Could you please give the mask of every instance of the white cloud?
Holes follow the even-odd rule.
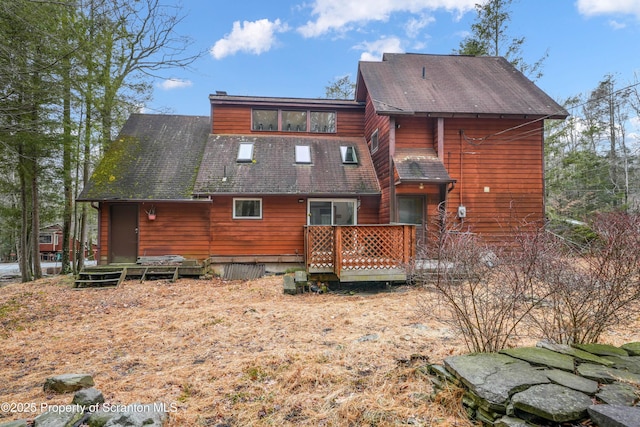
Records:
[[[387,37],[371,42],[364,42],[359,45],[355,46],[355,49],[364,50],[360,58],[361,61],[381,61],[383,53],[403,53],[404,51],[401,40],[396,37]]]
[[[185,80],[173,78],[171,78],[161,82],[158,86],[162,89],[165,90],[179,89],[180,88],[188,87],[192,86],[192,82],[189,80]]]
[[[297,30],[305,37],[316,37],[331,31],[339,31],[348,29],[350,24],[356,23],[363,24],[372,21],[386,21],[393,12],[406,12],[417,13],[430,10],[443,9],[450,11],[456,11],[460,14],[473,9],[477,0],[370,0],[366,1],[358,0],[314,0],[311,14],[317,17],[315,21],[309,21]]]
[[[273,23],[267,19],[263,19],[255,21],[244,21],[241,25],[240,21],[234,22],[232,32],[216,42],[210,50],[210,54],[216,59],[221,59],[225,57],[241,51],[258,55],[268,51],[275,45],[276,41],[275,34],[288,31],[288,26],[282,23],[277,18]]]
[[[618,30],[626,28],[627,25],[624,23],[619,22],[615,20],[610,20],[609,22],[609,26],[615,30]]]
[[[411,18],[405,25],[405,30],[409,38],[414,38],[418,36],[421,30],[431,23],[435,22],[435,17],[423,15],[418,18]]]
[[[580,13],[588,16],[608,14],[626,14],[635,15],[640,18],[640,2],[637,0],[577,0],[576,5]]]

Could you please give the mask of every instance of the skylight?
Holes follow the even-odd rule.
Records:
[[[302,163],[306,164],[311,163],[311,161],[310,146],[300,145],[296,145],[295,148],[295,155],[296,163]]]
[[[340,146],[342,161],[345,164],[357,164],[358,162],[356,154],[356,151],[354,146]]]
[[[239,146],[238,154],[237,159],[238,162],[252,162],[253,158],[253,143],[247,142],[242,142]]]

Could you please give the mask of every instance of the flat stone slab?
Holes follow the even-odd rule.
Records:
[[[154,404],[135,404],[127,405],[127,409],[119,413],[118,416],[111,418],[103,427],[122,427],[126,426],[141,427],[162,427],[168,418],[166,410],[162,409],[164,405],[160,403]]]
[[[496,427],[536,427],[535,425],[528,422],[519,418],[508,416],[504,416],[496,421],[494,425]]]
[[[4,423],[0,423],[0,427],[28,427],[27,420],[15,420],[17,421],[12,421]]]
[[[615,405],[593,405],[588,408],[589,417],[600,427],[640,427],[640,407],[630,407]]]
[[[104,403],[105,400],[103,395],[100,391],[95,388],[91,387],[77,391],[74,395],[72,402],[72,404],[76,404],[82,406],[89,406]]]
[[[67,411],[46,412],[39,415],[34,419],[33,427],[51,427],[72,426],[83,417],[83,412],[78,409],[75,405],[70,405]]]
[[[509,356],[526,361],[534,365],[545,366],[559,369],[570,372],[574,370],[574,358],[568,355],[555,352],[544,348],[532,347],[521,347],[519,348],[505,349],[500,351],[500,353],[509,355]]]
[[[489,403],[488,408],[494,411],[505,411],[508,399],[513,394],[538,384],[545,384],[550,382],[543,370],[533,367],[528,363],[503,354],[491,353],[475,354],[449,357],[444,360],[445,367],[454,374],[475,394]]]
[[[577,348],[584,351],[600,356],[628,356],[627,351],[621,348],[606,344],[599,344],[595,343],[593,344],[574,344],[573,347]]]
[[[585,363],[579,365],[577,368],[577,373],[582,376],[601,383],[612,383],[616,381],[626,381],[640,385],[640,374],[636,374],[620,369],[598,365]]]
[[[542,384],[533,386],[522,392],[513,395],[511,400],[514,408],[543,419],[560,423],[581,420],[587,417],[587,410],[592,404],[591,398],[585,394],[556,384]]]
[[[580,361],[604,365],[607,366],[612,366],[613,362],[593,354],[565,344],[556,344],[545,341],[541,341],[536,344],[536,347],[544,348],[555,352],[571,356]]]
[[[91,387],[94,385],[94,381],[91,375],[87,374],[64,374],[52,377],[46,379],[43,388],[45,392],[65,393],[72,392]]]
[[[612,367],[619,369],[624,369],[629,371],[633,373],[640,374],[640,356],[603,356],[608,360],[609,360],[613,363]]]
[[[598,383],[595,381],[581,377],[572,373],[560,370],[554,369],[546,372],[547,377],[554,383],[590,395],[595,395],[598,391]]]
[[[620,348],[621,348],[628,352],[630,356],[640,356],[640,342],[631,342],[633,343],[628,343],[621,346]]]
[[[595,395],[599,400],[607,404],[613,405],[632,406],[636,403],[638,397],[636,393],[638,389],[629,384],[616,382],[617,383],[602,385],[600,391]]]

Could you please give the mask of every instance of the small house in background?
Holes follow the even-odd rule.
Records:
[[[54,224],[41,229],[39,235],[39,248],[40,256],[42,261],[57,262],[61,261],[62,257],[63,243],[63,227],[59,224]],[[80,242],[76,240],[73,246],[71,237],[69,247],[70,249],[70,260],[73,261],[81,246]],[[85,259],[94,259],[96,252],[96,245],[92,244],[91,252],[85,247],[84,252]]]
[[[428,245],[428,230],[443,213],[451,214],[460,228],[497,242],[508,238],[509,226],[521,222],[541,222],[544,215],[543,141],[545,119],[564,119],[568,113],[503,58],[412,54],[385,54],[382,61],[359,63],[355,100],[341,100],[238,96],[217,92],[210,96],[210,116],[192,116],[132,114],[77,200],[94,202],[99,210],[98,264],[134,263],[143,258],[170,254],[211,263],[219,268],[236,263],[262,264],[274,271],[301,264],[311,273],[333,274],[343,281],[364,280],[403,280],[403,266],[416,257],[416,247]]]
[[[39,250],[42,261],[59,261],[61,257],[63,243],[62,234],[62,226],[59,224],[55,224],[41,229],[39,235]]]

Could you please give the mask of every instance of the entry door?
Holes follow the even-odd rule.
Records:
[[[398,223],[415,224],[416,226],[417,247],[420,248],[426,241],[426,226],[425,203],[425,196],[399,196],[397,200],[398,202]]]
[[[135,263],[137,260],[138,246],[138,206],[134,204],[113,204],[110,208],[110,225],[109,263]]]

